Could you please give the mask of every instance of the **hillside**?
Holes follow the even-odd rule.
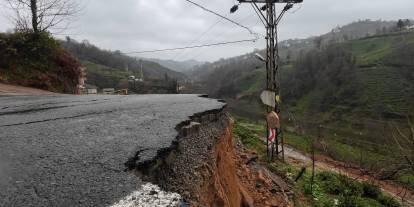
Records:
[[[414,188],[414,177],[396,172],[394,162],[404,160],[400,157],[405,150],[409,151],[412,145],[398,133],[406,134],[410,132],[405,117],[414,115],[414,31],[403,31],[375,35],[358,39],[324,45],[319,48],[312,47],[299,53],[298,57],[290,60],[282,59],[281,71],[282,79],[282,117],[287,131],[308,136],[319,136],[318,149],[333,158],[357,165],[370,170],[376,170],[383,169],[380,176],[395,179]],[[266,74],[263,64],[256,59],[252,53],[242,56],[229,59],[203,66],[205,70],[199,72],[197,77],[203,87],[198,92],[208,93],[215,97],[223,98],[227,101],[229,110],[236,116],[256,121],[263,121],[265,108],[260,102],[259,95],[265,87]],[[299,146],[305,144],[297,142]],[[399,144],[403,146],[401,151]]]
[[[386,35],[374,36],[342,43],[335,43],[320,49],[315,49],[303,54],[295,61],[284,61],[281,67],[282,81],[282,94],[285,105],[298,116],[311,112],[321,113],[327,122],[334,118],[349,119],[360,117],[376,119],[402,119],[413,109],[414,95],[413,57],[414,51],[414,32],[407,33],[393,33]],[[215,97],[225,98],[238,103],[230,106],[237,114],[246,115],[251,118],[257,119],[261,117],[262,106],[259,102],[258,96],[265,86],[265,70],[262,64],[251,54],[210,65],[206,71],[200,72],[198,77],[202,84],[209,87],[203,88],[201,92],[209,93]]]
[[[386,116],[394,116],[401,117],[408,112],[413,95],[412,72],[412,58],[413,32],[393,32],[393,22],[371,21],[359,21],[332,30],[343,35],[351,35],[350,31],[356,31],[352,37],[359,37],[364,33],[373,35],[352,40],[328,41],[332,36],[332,32],[319,37],[314,37],[304,40],[292,40],[280,42],[281,60],[282,88],[285,102],[290,106],[295,105],[298,111],[303,112],[310,108],[325,111],[320,105],[327,101],[327,97],[332,96],[347,103],[332,102],[327,104],[352,107],[353,113],[371,117],[380,118],[379,114]],[[201,91],[217,97],[234,98],[240,100],[247,99],[251,96],[255,97],[251,102],[256,102],[257,96],[264,87],[265,73],[264,65],[252,53],[200,66],[192,74],[193,79],[205,86]],[[336,84],[338,88],[346,90],[342,87],[353,86],[347,92],[355,92],[356,99],[349,96],[340,97],[335,94],[323,94],[329,84]],[[312,41],[316,38],[322,39],[327,43],[318,46]],[[351,69],[342,71],[337,67],[345,67],[344,64]],[[282,56],[286,51],[290,52],[290,57]],[[291,51],[297,51],[294,56]],[[312,102],[312,106],[306,104]],[[264,51],[255,51],[261,53]]]
[[[81,64],[70,54],[52,37],[46,32],[35,34],[28,32],[5,33],[0,33],[0,82],[42,89],[54,92],[62,93],[77,94],[85,78],[84,69]]]
[[[392,32],[396,29],[396,21],[368,20],[361,20],[342,26],[338,26],[327,33],[319,36],[315,36],[303,39],[290,39],[279,42],[279,55],[282,61],[287,63],[295,61],[300,54],[311,50],[314,48],[321,48],[334,43],[341,43],[346,41],[355,40],[369,36],[385,34]],[[257,50],[252,53],[231,58],[220,60],[212,63],[208,63],[196,66],[189,76],[196,81],[204,81],[209,79],[219,70],[225,73],[232,73],[229,71],[244,71],[246,70],[251,71],[252,67],[245,67],[246,62],[250,66],[253,64],[255,68],[264,66],[253,54],[257,52],[260,53],[264,56],[266,50]]]
[[[178,61],[172,60],[154,59],[149,59],[147,60],[155,62],[165,67],[178,72],[187,73],[191,71],[196,66],[204,64],[206,62],[201,62],[194,60]]]
[[[87,83],[95,85],[100,88],[111,87],[117,88],[119,84],[126,82],[129,76],[133,75],[140,78],[141,65],[145,80],[158,80],[163,79],[167,76],[172,79],[176,79],[180,81],[187,79],[186,75],[172,70],[152,61],[146,60],[142,60],[122,54],[120,51],[110,51],[101,49],[95,46],[86,41],[80,42],[67,37],[66,41],[61,41],[61,43],[68,51],[82,62],[86,67]]]

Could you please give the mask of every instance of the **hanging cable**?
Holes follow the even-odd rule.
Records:
[[[240,43],[245,42],[254,42],[258,40],[256,39],[246,39],[244,40],[232,41],[215,43],[209,44],[199,45],[183,47],[173,48],[162,49],[154,50],[141,51],[133,52],[127,52],[122,54],[135,54],[152,53],[157,52],[172,51],[179,50],[196,48],[207,47],[223,45]]]
[[[213,24],[206,30],[200,35],[196,38],[191,41],[186,45],[193,45],[194,43],[202,38],[210,31],[222,21],[224,19],[220,19]],[[180,54],[175,55],[172,59],[175,59],[180,56],[186,55],[186,52],[185,51]]]
[[[206,11],[222,18],[236,25],[245,29],[251,34],[255,36],[256,40],[259,39],[259,35],[249,28],[239,23],[224,16],[205,7],[201,5],[190,0],[184,0]]]

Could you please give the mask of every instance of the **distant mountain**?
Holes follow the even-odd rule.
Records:
[[[192,70],[196,66],[201,65],[207,63],[194,60],[179,61],[171,60],[153,59],[147,59],[149,60],[157,63],[163,66],[171,69],[178,72],[188,72]]]
[[[280,43],[281,70],[284,99],[287,104],[299,113],[305,113],[310,110],[314,110],[328,114],[369,117],[379,118],[390,117],[402,117],[413,109],[414,93],[412,61],[414,33],[409,31],[396,31],[396,21],[373,21],[365,20],[356,22],[337,28],[326,34],[305,39],[289,40]],[[239,114],[247,114],[251,117],[261,117],[261,105],[257,97],[264,88],[266,75],[263,63],[251,53],[245,55],[221,60],[213,63],[204,64],[193,71],[191,76],[202,87],[197,87],[197,93],[208,93],[215,97],[228,99],[229,107]],[[254,51],[263,53],[265,51]]]
[[[94,45],[86,41],[81,42],[68,38],[64,41],[60,41],[64,48],[81,61],[86,67],[87,79],[88,77],[87,83],[94,84],[101,88],[110,86],[115,87],[120,83],[127,81],[128,77],[132,75],[139,77],[142,68],[145,80],[163,80],[167,78],[172,79],[176,79],[180,81],[186,80],[187,76],[182,73],[174,71],[153,61],[147,60],[142,60],[122,54],[120,51],[110,51],[101,49]]]

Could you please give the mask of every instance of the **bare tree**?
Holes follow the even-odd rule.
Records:
[[[17,30],[31,30],[36,34],[40,32],[52,29],[65,29],[68,25],[72,18],[76,16],[80,11],[80,7],[76,0],[5,0],[8,4],[14,13],[13,18]]]

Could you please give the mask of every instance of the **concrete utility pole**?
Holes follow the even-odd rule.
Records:
[[[280,108],[280,85],[279,62],[278,46],[277,31],[277,26],[286,11],[292,8],[293,4],[298,3],[302,3],[304,0],[238,0],[239,4],[246,3],[250,3],[262,22],[266,28],[267,32],[266,33],[266,69],[267,75],[266,90],[270,92],[274,92],[274,99],[275,103],[274,106],[267,106],[267,112],[269,113],[273,111],[279,114]],[[279,149],[279,142],[283,148],[281,152],[284,160],[284,144],[283,137],[281,137],[281,140],[276,139],[274,142],[269,143],[267,138],[267,155],[273,159],[275,150],[278,157],[280,152]],[[276,3],[285,3],[286,5],[282,11],[279,16],[277,16],[276,7]],[[230,12],[233,13],[237,11],[239,5],[235,5],[235,6],[231,8]],[[267,137],[269,137],[269,125],[266,129],[267,133]],[[271,151],[269,154],[269,144],[271,144]],[[259,7],[258,4],[262,4],[264,6]]]

